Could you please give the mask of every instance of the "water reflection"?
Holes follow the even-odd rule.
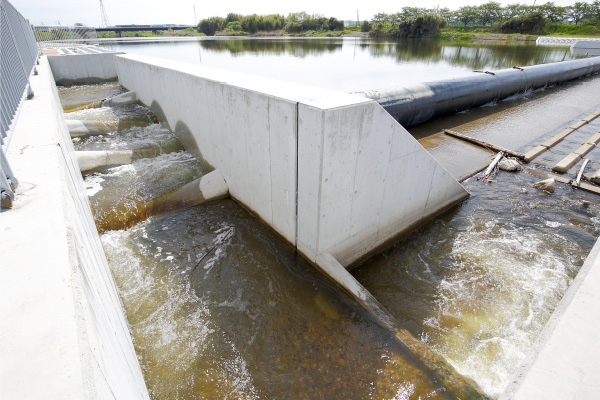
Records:
[[[337,51],[341,51],[343,44],[343,40],[304,39],[300,40],[288,39],[289,40],[266,39],[259,40],[247,39],[224,39],[222,40],[204,40],[199,42],[200,46],[205,50],[217,52],[228,52],[234,55],[242,55],[248,53],[259,55],[273,54],[274,55],[290,55],[296,57],[303,58],[312,55],[317,56],[323,53],[333,53]]]
[[[445,42],[425,39],[407,39],[398,41],[377,39],[345,38],[283,38],[200,38],[194,41],[126,42],[107,43],[102,45],[112,50],[143,54],[174,60],[226,69],[345,91],[359,91],[462,76],[476,70],[486,69],[490,70],[554,62],[575,58],[565,47],[537,46],[530,44],[470,43]]]

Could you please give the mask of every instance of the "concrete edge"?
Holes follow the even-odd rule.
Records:
[[[517,369],[510,383],[499,398],[499,400],[512,400],[535,364],[542,350],[547,346],[548,342],[562,318],[573,301],[579,290],[597,261],[600,257],[600,238],[596,242],[574,280],[569,287],[535,342],[532,347],[528,355],[522,363]]]

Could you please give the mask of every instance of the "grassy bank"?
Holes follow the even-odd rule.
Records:
[[[178,37],[201,36],[207,36],[203,33],[199,32],[192,28],[186,28],[188,29],[175,31],[171,30],[165,31],[152,31],[130,32],[122,32],[121,35],[122,38],[133,37]],[[116,32],[98,32],[98,38],[117,38]]]

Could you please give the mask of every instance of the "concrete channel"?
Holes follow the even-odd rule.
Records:
[[[346,270],[463,200],[469,194],[418,142],[375,101],[363,97],[221,71],[138,56],[119,54],[91,55],[55,56],[41,59],[40,76],[33,78],[38,96],[22,111],[31,115],[46,107],[45,119],[54,121],[47,138],[32,138],[36,125],[22,121],[9,155],[17,173],[25,177],[19,195],[22,200],[8,214],[12,238],[24,240],[27,230],[18,228],[19,221],[28,220],[41,228],[31,240],[45,240],[48,233],[60,229],[51,246],[62,249],[56,264],[65,266],[62,274],[48,278],[39,255],[26,256],[27,274],[15,270],[2,285],[2,302],[21,312],[3,322],[2,339],[11,349],[2,352],[13,360],[35,351],[43,355],[20,361],[20,369],[2,372],[3,394],[31,392],[27,384],[37,373],[50,390],[33,392],[31,398],[110,398],[148,398],[122,310],[81,186],[81,179],[65,121],[60,112],[54,82],[97,82],[117,79],[170,126],[189,152],[216,169],[209,183],[192,183],[180,197],[171,194],[168,200],[189,202],[190,190],[206,199],[231,195],[291,244],[295,249],[355,297],[378,322],[392,331],[410,349],[454,392],[464,399],[483,397],[476,385],[398,326],[391,315]],[[63,311],[60,326],[26,328],[33,335],[26,340],[5,331],[4,324],[24,324],[19,315],[39,302],[48,302],[42,313],[57,309]],[[588,288],[587,277],[595,279],[599,265],[597,244],[582,271],[586,271],[554,315],[561,321],[582,296],[595,296],[577,289]],[[541,344],[534,361],[530,361],[521,381],[506,394],[526,393],[529,382],[548,347]],[[54,208],[63,211],[54,218],[44,217],[46,202],[58,188],[61,194],[54,197]],[[50,369],[41,347],[57,345],[59,354]],[[52,168],[42,173],[31,168],[31,157],[44,157]],[[14,290],[33,278],[36,283],[27,294],[15,295]],[[547,343],[561,332],[551,325],[543,339]],[[39,291],[54,298],[39,298],[34,289],[51,284],[54,290]],[[130,154],[119,154],[119,162],[128,162]],[[46,318],[41,315],[26,323],[38,323]],[[17,262],[17,253],[8,252],[10,261]],[[70,208],[78,211],[68,218]],[[23,348],[37,342],[32,350]],[[57,293],[61,304],[54,304]]]

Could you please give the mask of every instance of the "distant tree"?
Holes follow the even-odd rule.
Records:
[[[397,32],[394,36],[398,38],[411,38],[432,37],[442,28],[444,28],[447,24],[446,20],[434,14],[428,13],[430,14],[421,15],[402,21],[398,26]]]
[[[566,17],[566,8],[557,6],[552,2],[548,2],[548,3],[535,7],[538,12],[542,13],[543,16],[553,22],[563,21]]]
[[[225,25],[225,19],[221,17],[213,17],[201,20],[198,26],[198,30],[204,33],[209,36],[213,35],[218,31],[222,30]]]
[[[600,0],[596,0],[590,4],[589,7],[590,17],[594,20],[600,22]]]
[[[584,19],[590,13],[591,9],[587,3],[577,2],[571,6],[566,7],[566,17],[570,18],[573,22],[576,25]]]
[[[413,18],[424,15],[428,13],[428,10],[424,8],[414,7],[402,7],[402,13],[404,17],[403,19],[405,20],[411,18]]]
[[[510,4],[503,8],[502,19],[507,20],[523,16],[529,13],[529,7],[518,3]]]
[[[225,23],[226,25],[232,22],[238,21],[238,22],[242,20],[242,15],[234,13],[229,13],[226,18],[225,21]]]
[[[478,12],[477,7],[471,6],[463,6],[458,9],[455,13],[455,18],[461,23],[465,26],[476,21],[478,17]]]
[[[547,23],[547,20],[540,12],[535,13],[519,17],[508,20],[501,24],[499,28],[500,32],[505,33],[511,33],[532,34],[541,33],[544,27]]]
[[[227,24],[223,30],[226,32],[240,32],[244,29],[239,21],[233,21],[228,23]]]
[[[86,26],[82,23],[78,22],[73,25],[76,27],[81,27]]]
[[[453,12],[448,8],[438,8],[436,11],[436,15],[438,15],[449,23],[453,18]]]
[[[501,4],[493,1],[477,6],[478,20],[481,25],[490,25],[501,19],[502,13],[502,9]]]
[[[373,23],[383,22],[388,21],[389,15],[385,13],[381,12],[383,13],[379,13],[375,14],[372,20]]]
[[[290,22],[297,22],[295,21],[301,22],[311,17],[305,12],[303,11],[300,12],[292,13],[288,14],[287,21]]]
[[[371,30],[371,24],[367,21],[363,21],[363,23],[361,25],[361,32],[370,32]]]

